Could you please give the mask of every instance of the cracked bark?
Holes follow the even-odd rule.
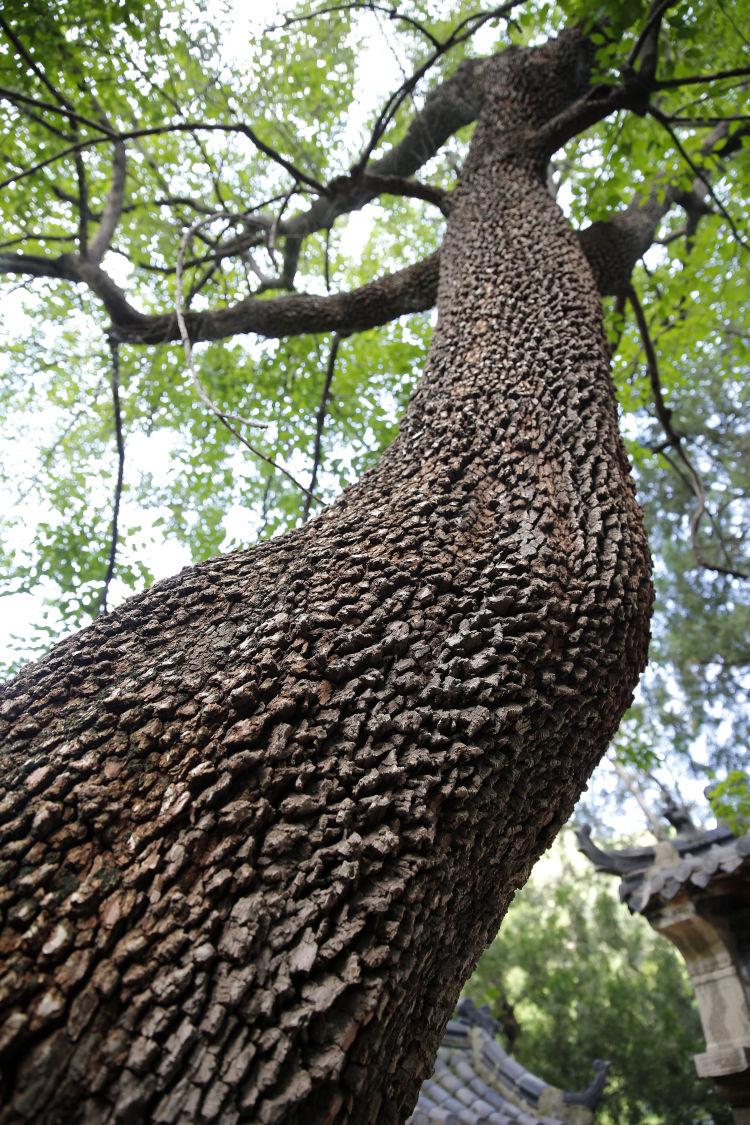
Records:
[[[627,705],[645,657],[651,599],[647,546],[616,421],[597,287],[578,241],[549,195],[533,129],[578,93],[580,42],[571,34],[543,48],[507,53],[483,68],[480,118],[441,249],[437,326],[426,369],[397,438],[377,467],[305,527],[274,541],[184,570],[62,644],[9,685],[0,712],[5,736],[0,781],[5,1009],[0,1024],[2,1122],[394,1123],[408,1114],[459,989],[531,866],[564,821]]]

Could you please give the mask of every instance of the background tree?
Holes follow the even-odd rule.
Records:
[[[736,9],[623,4],[597,29],[585,5],[508,4],[488,12],[343,6],[298,11],[241,62],[221,55],[219,16],[130,5],[83,14],[31,5],[2,15],[8,120],[2,204],[13,217],[0,268],[43,289],[45,321],[34,315],[9,376],[18,427],[51,429],[34,480],[52,509],[14,575],[24,586],[54,574],[56,610],[70,623],[109,607],[114,577],[131,586],[147,579],[141,544],[159,518],[200,556],[224,540],[231,501],[258,507],[266,530],[312,513],[313,498],[371,460],[386,441],[426,348],[426,321],[393,322],[439,303],[440,317],[422,382],[396,440],[375,469],[318,520],[267,547],[195,569],[98,622],[11,686],[4,713],[13,743],[6,780],[9,991],[19,1007],[3,1025],[14,1113],[28,1117],[77,1112],[173,1120],[188,1112],[269,1120],[398,1119],[414,1096],[458,987],[533,860],[552,838],[614,730],[643,660],[648,586],[642,536],[615,430],[598,296],[612,296],[612,332],[630,307],[645,350],[647,388],[672,459],[688,484],[691,560],[732,584],[742,581],[742,535],[706,535],[704,471],[673,422],[652,327],[689,318],[693,269],[702,269],[712,313],[698,320],[705,347],[728,315],[742,337],[747,314],[738,287],[722,283],[745,240],[723,196],[743,185],[742,65]],[[387,20],[407,75],[394,98],[356,120],[353,66],[363,20]],[[347,215],[396,198],[364,252],[349,255],[339,233]],[[159,433],[173,460],[162,481],[129,470],[126,453]],[[656,300],[638,300],[631,271],[658,237],[673,247],[650,268]],[[233,342],[198,355],[192,345],[247,333],[300,339],[243,353]],[[550,199],[546,172],[555,153],[554,178],[573,220],[594,220],[575,237]],[[89,470],[107,442],[116,455],[107,494]],[[129,498],[141,500],[128,550],[122,536]],[[491,57],[460,59],[484,27]],[[29,388],[43,382],[52,404],[41,416]],[[103,311],[101,343],[81,330]],[[237,463],[240,448],[261,461],[260,473]],[[531,51],[565,23],[578,29]],[[305,334],[334,333],[322,348]]]
[[[574,843],[564,830],[544,861],[539,864],[509,910],[499,935],[482,957],[465,991],[477,1004],[488,1003],[497,1019],[510,1004],[517,1024],[512,1051],[522,1063],[552,1083],[567,1089],[585,1088],[590,1080],[593,1059],[604,1057],[612,1062],[605,1097],[596,1119],[604,1125],[691,1125],[732,1122],[731,1110],[717,1099],[709,1082],[699,1080],[691,1057],[705,1046],[691,986],[677,952],[639,916],[631,916],[619,899],[615,881],[594,877],[574,850]]]

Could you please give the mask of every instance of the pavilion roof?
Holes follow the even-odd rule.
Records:
[[[506,1052],[494,1036],[496,1026],[486,1008],[478,1009],[469,999],[459,1002],[455,1017],[448,1023],[438,1052],[433,1073],[422,1085],[417,1104],[406,1125],[561,1125],[585,1125],[593,1120],[593,1111],[603,1091],[608,1063],[595,1062],[596,1076],[588,1090],[579,1093],[563,1091],[549,1084],[525,1068]]]

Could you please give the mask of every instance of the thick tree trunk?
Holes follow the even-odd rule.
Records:
[[[205,563],[157,586],[59,647],[10,685],[2,711],[6,741],[0,776],[4,911],[3,1122],[399,1122],[408,1113],[462,982],[493,935],[510,898],[568,814],[626,707],[645,657],[651,597],[646,543],[618,430],[597,291],[580,247],[544,186],[544,158],[533,147],[533,128],[574,96],[583,53],[573,38],[532,52],[508,52],[481,70],[483,107],[441,255],[439,320],[426,371],[397,439],[377,467],[309,525],[269,544]]]

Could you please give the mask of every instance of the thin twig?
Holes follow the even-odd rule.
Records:
[[[707,117],[702,117],[668,116],[667,119],[671,125],[676,125],[687,126],[693,128],[714,127],[718,125],[727,124],[740,121],[745,122],[750,121],[750,114],[738,114],[734,115]]]
[[[259,540],[265,531],[268,524],[268,514],[271,488],[273,481],[273,471],[267,477],[261,501],[261,525],[258,534]]]
[[[669,444],[685,468],[695,500],[695,505],[690,522],[691,547],[698,564],[705,569],[740,579],[749,578],[746,573],[731,567],[709,562],[705,557],[698,541],[699,528],[706,511],[706,493],[702,479],[687,454],[681,437],[675,430],[671,421],[672,413],[664,401],[656,354],[646,318],[635,289],[631,287],[628,292],[628,298],[633,309],[644,349],[651,387],[657,416]]]
[[[75,112],[73,106],[51,81],[21,41],[0,15],[0,28],[22,58],[45,87],[68,114]],[[73,153],[79,192],[79,219],[78,238],[80,256],[86,257],[88,249],[88,188],[84,163],[80,149]],[[76,122],[71,130],[76,144],[80,139]]]
[[[72,122],[81,124],[104,133],[109,132],[101,124],[66,106],[58,106],[41,99],[35,98],[4,86],[0,86],[0,99],[6,100],[17,106],[31,106],[38,110],[43,110],[59,115]]]
[[[697,166],[684,147],[672,127],[668,118],[659,110],[651,104],[649,111],[656,121],[660,123],[670,136],[674,145],[693,173],[701,182],[721,213],[727,221],[737,241],[746,249],[750,250],[750,246],[741,235],[734,220],[715,192],[706,174]]]
[[[619,347],[626,324],[626,319],[625,298],[623,294],[618,294],[615,301],[614,310],[614,326],[615,334],[613,339],[609,342],[611,355],[615,355]]]
[[[647,802],[635,775],[621,764],[615,755],[611,755],[610,760],[616,772],[638,804],[646,819],[651,833],[659,841],[665,839],[667,834],[664,827]]]
[[[340,333],[333,333],[324,382],[316,418],[316,427],[312,470],[308,494],[305,499],[302,519],[304,523],[308,521],[311,499],[315,499],[315,490],[319,468],[321,463],[322,445],[322,435],[326,417],[328,404],[338,351],[341,339]]]
[[[286,209],[292,197],[298,191],[298,185],[296,181],[290,190],[285,195],[280,208],[274,217],[269,228],[267,228],[266,249],[273,264],[276,265],[276,260],[275,251],[279,225]]]
[[[108,611],[107,605],[110,585],[114,574],[119,534],[118,524],[124,477],[125,451],[120,400],[120,379],[119,346],[117,341],[110,337],[109,342],[111,357],[110,377],[116,445],[118,460],[113,506],[108,564],[99,600],[98,615],[105,615]]]
[[[397,9],[373,3],[369,2],[360,3],[352,2],[330,5],[300,16],[291,16],[286,18],[283,23],[268,28],[268,33],[287,29],[293,25],[314,20],[324,15],[335,14],[345,11],[361,11],[386,14],[391,21],[402,22],[421,33],[436,48],[441,46],[440,41],[422,24],[413,18],[401,13]]]
[[[66,97],[54,85],[6,21],[0,16],[0,28],[4,33],[17,52],[35,74],[43,85],[63,107],[69,111],[73,112],[73,107]]]
[[[352,176],[363,171],[371,155],[403,101],[410,95],[424,76],[435,64],[448,51],[464,42],[490,20],[508,16],[521,0],[511,0],[485,13],[476,13],[459,22],[445,41],[441,43],[398,89],[387,100],[377,118],[367,145],[352,169]]]
[[[290,473],[285,468],[247,441],[241,433],[232,425],[227,416],[219,413],[215,415],[230,433],[251,453],[257,458],[265,463],[274,470],[279,472],[283,475],[297,488],[317,504],[324,503],[319,498],[309,493],[307,488],[303,485]]]
[[[750,75],[750,65],[704,75],[695,75],[655,81],[652,85],[652,89],[662,89],[677,88],[687,85],[692,85],[724,80],[729,78],[740,77]]]
[[[20,171],[0,182],[0,189],[21,180],[70,155],[101,144],[116,141],[136,140],[144,137],[168,135],[174,133],[218,132],[227,134],[236,133],[246,136],[258,150],[282,167],[297,180],[321,195],[328,195],[328,190],[324,185],[299,170],[288,160],[260,139],[251,127],[242,122],[221,123],[198,121],[189,121],[127,130],[114,134],[102,129],[103,135],[78,141],[27,168]]]
[[[225,212],[217,212],[198,221],[184,231],[179,244],[175,274],[175,313],[193,385],[198,396],[211,413],[223,419],[228,419],[244,426],[260,428],[264,428],[266,423],[223,411],[221,407],[211,399],[201,382],[194,363],[192,344],[188,332],[184,314],[183,275],[185,254],[189,243],[202,227],[215,220],[228,218]]]
[[[235,427],[232,423],[253,427],[265,427],[266,423],[245,418],[225,411],[211,399],[200,381],[194,361],[192,346],[184,315],[182,279],[184,258],[190,241],[199,228],[217,218],[227,218],[226,212],[219,212],[200,220],[183,233],[178,251],[175,281],[175,313],[192,383],[199,398],[213,415],[255,456],[282,474],[299,489],[317,503],[322,503],[285,468],[263,453],[249,442]]]
[[[40,115],[11,101],[12,106],[20,116],[26,120],[32,121],[54,135],[69,143],[74,139],[74,134],[65,131],[53,125],[47,121]]]

